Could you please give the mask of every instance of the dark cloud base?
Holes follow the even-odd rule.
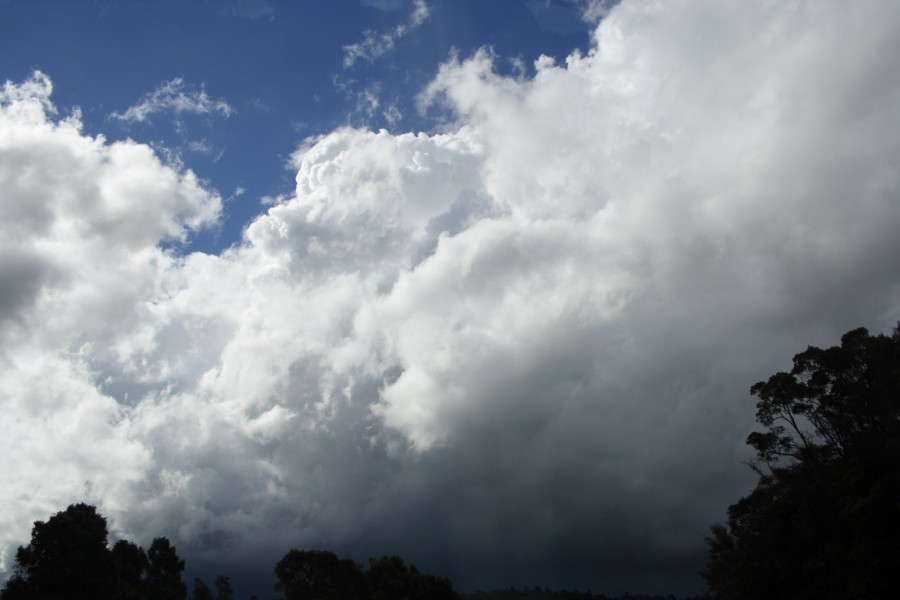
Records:
[[[499,74],[490,50],[447,60],[418,99],[450,116],[439,132],[398,134],[343,128],[303,142],[291,158],[297,189],[246,225],[241,243],[218,254],[173,251],[190,236],[221,224],[223,200],[192,173],[141,143],[85,136],[77,114],[60,116],[51,102],[51,78],[41,74],[3,86],[0,121],[0,419],[7,485],[0,490],[0,560],[6,570],[33,522],[72,502],[90,501],[109,517],[114,534],[146,544],[153,535],[166,535],[199,571],[217,565],[235,578],[264,578],[288,548],[329,549],[360,561],[390,553],[452,578],[461,589],[538,585],[606,592],[695,593],[708,526],[754,484],[744,440],[754,424],[749,385],[789,365],[790,357],[808,344],[827,346],[852,327],[886,331],[900,314],[898,127],[900,9],[877,3],[752,4],[634,2],[615,6],[597,28],[592,49],[558,64],[546,56],[535,61],[533,76]]]

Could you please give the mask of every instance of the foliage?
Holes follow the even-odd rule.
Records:
[[[362,598],[365,588],[363,575],[359,567],[352,561],[340,558],[330,551],[312,551],[292,549],[276,564],[275,573],[278,579],[275,590],[283,593],[286,600],[333,600]]]
[[[54,515],[46,522],[34,522],[30,544],[18,548],[14,573],[0,592],[0,600],[185,600],[186,589],[180,579],[184,564],[166,538],[156,538],[148,554],[140,547],[126,540],[119,540],[112,548],[108,548],[106,519],[98,514],[95,507],[83,503],[71,505],[65,510]]]
[[[366,575],[370,600],[391,600],[395,599],[414,600],[450,600],[457,597],[449,579],[420,572],[414,565],[406,566],[401,558],[396,556],[387,556],[379,558],[372,558]]]
[[[275,590],[283,593],[283,600],[451,600],[457,597],[448,579],[420,572],[414,565],[407,566],[397,555],[370,559],[369,570],[364,572],[360,566],[350,560],[340,558],[328,551],[308,551],[293,549],[276,565],[275,572],[278,579]]]
[[[18,548],[12,585],[7,585],[3,593],[3,600],[22,597],[65,598],[76,600],[111,596],[113,584],[113,560],[107,548],[107,529],[106,520],[95,512],[94,507],[79,503],[53,516],[46,522],[34,522],[31,544]]]
[[[127,540],[118,540],[111,550],[116,575],[115,596],[122,600],[139,600],[144,597],[143,581],[150,563],[143,548]]]
[[[191,594],[191,600],[214,600],[212,593],[208,586],[199,577],[195,577]]]
[[[657,595],[627,594],[621,597],[607,596],[603,594],[594,595],[590,592],[568,591],[557,591],[540,587],[519,589],[513,588],[499,590],[474,592],[463,596],[463,600],[678,600],[672,595],[665,596]],[[682,600],[701,600],[700,597],[682,598]]]
[[[149,564],[145,584],[150,598],[162,600],[185,600],[187,596],[187,589],[182,580],[182,574],[185,568],[185,562],[178,557],[175,549],[166,537],[159,537],[154,539],[147,553]]]
[[[220,575],[215,578],[214,583],[216,590],[215,600],[234,600],[234,591],[229,579],[227,576]]]
[[[729,508],[727,524],[715,524],[708,539],[708,564],[704,576],[716,599],[770,598],[774,599],[893,598],[900,587],[900,447],[900,325],[891,336],[871,336],[864,328],[845,333],[839,346],[826,349],[811,347],[795,356],[792,371],[778,373],[750,388],[757,398],[757,420],[767,431],[751,433],[747,441],[756,451],[757,460],[751,465],[760,476],[756,489]]]
[[[191,600],[234,600],[234,591],[229,579],[227,576],[219,575],[214,579],[214,586],[216,590],[216,595],[214,596],[211,590],[201,578],[197,577],[194,578],[193,587],[190,597]]]

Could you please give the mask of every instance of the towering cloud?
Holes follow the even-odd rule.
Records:
[[[60,119],[50,101],[51,81],[45,74],[39,73],[20,85],[5,83],[0,99],[0,294],[0,418],[6,483],[0,493],[3,512],[0,522],[3,567],[10,567],[10,548],[29,530],[30,520],[82,495],[124,511],[133,486],[139,484],[154,461],[154,448],[133,434],[134,409],[144,396],[133,392],[163,366],[134,363],[135,352],[148,329],[153,304],[164,291],[164,276],[178,261],[159,244],[185,242],[191,232],[214,223],[219,217],[221,200],[201,187],[191,171],[178,173],[163,165],[148,146],[129,142],[113,143],[81,134],[78,114]],[[116,393],[112,372],[125,372],[136,387]]]
[[[615,7],[597,28],[592,50],[560,64],[538,57],[532,78],[498,76],[489,51],[444,64],[421,98],[423,110],[448,109],[457,120],[441,134],[392,134],[343,128],[303,143],[293,157],[297,191],[246,226],[243,243],[218,255],[178,253],[178,242],[218,219],[220,200],[190,174],[162,165],[147,146],[86,137],[74,117],[55,117],[45,75],[4,87],[0,128],[2,367],[0,371],[0,448],[9,466],[0,495],[4,567],[31,523],[73,500],[96,501],[121,536],[170,535],[189,557],[259,561],[262,570],[290,546],[327,547],[358,557],[397,552],[426,568],[451,575],[461,586],[566,585],[604,590],[694,591],[707,525],[753,483],[740,464],[753,413],[747,386],[787,363],[806,344],[829,344],[854,325],[887,330],[900,315],[900,180],[900,118],[900,9],[882,2],[743,3],[634,1]]]

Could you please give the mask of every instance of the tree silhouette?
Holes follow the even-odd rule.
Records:
[[[0,600],[187,600],[187,588],[181,579],[186,565],[167,538],[157,536],[146,553],[140,546],[126,540],[118,540],[110,550],[107,544],[108,531],[106,519],[98,514],[95,507],[83,503],[69,506],[66,510],[53,515],[47,522],[35,521],[32,533],[31,543],[18,549],[13,574],[0,591]],[[198,577],[194,581],[191,600],[234,600],[234,592],[228,577],[219,575],[215,580],[216,596]]]
[[[362,572],[358,565],[351,560],[341,559],[330,551],[313,551],[292,549],[276,564],[275,573],[278,578],[275,590],[284,593],[284,600],[352,600],[365,597],[365,583]]]
[[[215,578],[214,583],[216,590],[215,600],[234,600],[234,594],[232,586],[228,577],[226,576],[220,575]]]
[[[397,556],[388,556],[370,559],[370,565],[366,575],[371,600],[392,600],[396,598],[407,600],[434,600],[451,599],[456,597],[451,584],[448,579],[422,573],[413,565],[406,566],[401,558]]]
[[[178,557],[175,547],[164,537],[159,537],[154,539],[147,553],[149,565],[147,570],[146,587],[149,598],[156,600],[185,600],[187,595],[187,589],[182,580],[182,574],[185,568],[185,562]]]
[[[115,575],[114,586],[114,597],[121,600],[140,600],[144,597],[142,593],[143,583],[149,564],[147,556],[143,549],[139,546],[126,540],[119,540],[113,547],[111,553]]]
[[[341,559],[332,552],[324,551],[304,551],[293,549],[280,560],[275,569],[278,582],[275,587],[276,591],[282,592],[284,600],[447,600],[458,598],[449,579],[420,572],[415,566],[408,566],[397,555],[370,559],[369,569],[365,572],[351,560]]]
[[[811,347],[794,357],[794,368],[788,373],[778,373],[750,388],[757,398],[757,419],[767,430],[750,434],[747,441],[756,450],[757,460],[751,465],[760,477],[755,490],[729,507],[727,524],[714,524],[708,543],[708,563],[704,576],[716,599],[764,598],[819,599],[842,598],[894,598],[900,586],[900,461],[900,325],[891,336],[871,336],[864,328],[845,333],[839,346],[826,349]]]
[[[208,586],[199,577],[195,577],[191,594],[191,600],[214,600],[212,593]]]
[[[36,521],[32,530],[31,544],[18,548],[14,575],[7,583],[2,593],[3,600],[27,598],[84,600],[111,597],[114,585],[113,558],[107,547],[107,521],[96,512],[95,507],[84,504],[75,504],[54,515],[46,522]]]

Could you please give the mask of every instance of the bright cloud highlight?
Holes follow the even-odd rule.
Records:
[[[489,50],[445,63],[421,97],[423,110],[448,109],[456,120],[439,133],[398,134],[343,128],[303,142],[291,158],[297,188],[246,226],[242,243],[214,256],[163,249],[220,220],[221,200],[190,173],[162,163],[148,146],[83,135],[76,117],[56,117],[46,75],[4,87],[0,117],[0,290],[0,426],[9,482],[0,492],[0,556],[6,569],[29,524],[73,500],[96,501],[117,532],[137,539],[168,534],[185,554],[245,564],[250,553],[266,568],[290,546],[329,547],[341,553],[414,555],[423,568],[439,563],[461,588],[502,584],[578,585],[617,594],[646,585],[627,565],[652,565],[654,588],[680,593],[685,570],[700,569],[706,528],[751,484],[743,441],[754,421],[748,386],[780,368],[805,344],[831,344],[851,326],[886,331],[900,315],[899,76],[900,8],[880,2],[744,3],[634,1],[617,6],[598,26],[590,53],[569,55],[564,64],[537,57],[533,77],[501,77]],[[226,113],[204,94],[184,93],[179,79],[118,118],[140,120],[162,108]],[[591,581],[570,581],[571,561],[591,565]]]

